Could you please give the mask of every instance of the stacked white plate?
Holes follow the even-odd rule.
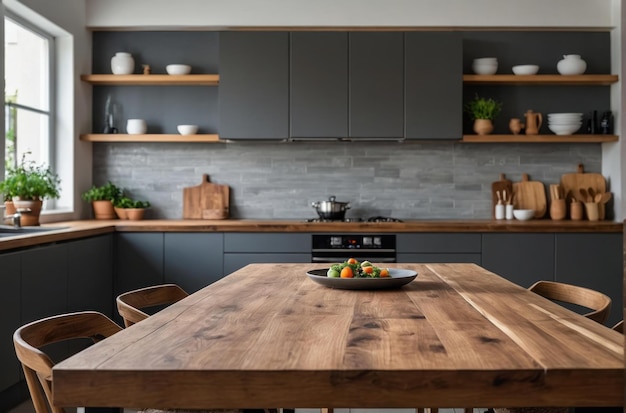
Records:
[[[582,125],[583,113],[552,113],[548,115],[548,126],[551,131],[558,135],[570,135],[574,133],[579,130]]]

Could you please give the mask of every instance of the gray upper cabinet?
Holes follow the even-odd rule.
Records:
[[[289,132],[288,128],[289,118],[289,61],[288,57],[289,45],[289,32],[221,32],[220,37],[220,78],[219,91],[220,121],[219,134],[221,139],[287,139]]]
[[[379,138],[402,139],[404,134],[404,32],[350,32],[349,40],[349,136],[353,138]]]
[[[346,138],[348,134],[348,32],[292,32],[291,36],[290,51],[290,134],[292,138]]]
[[[462,116],[463,80],[462,38],[460,33],[454,32],[406,32],[405,37],[405,111],[406,139],[460,139],[462,135],[463,120]]]

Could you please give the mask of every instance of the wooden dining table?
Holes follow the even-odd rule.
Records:
[[[624,336],[571,311],[474,264],[393,264],[385,266],[415,271],[419,275],[411,282],[399,288],[358,290],[329,288],[310,279],[306,272],[320,268],[320,264],[250,264],[173,305],[57,364],[53,370],[53,404],[60,406],[142,407],[191,409],[212,408],[309,407],[360,408],[570,406],[622,406],[624,401]]]

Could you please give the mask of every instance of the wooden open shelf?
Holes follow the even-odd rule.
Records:
[[[125,75],[93,74],[91,75],[81,75],[81,80],[96,85],[145,85],[149,86],[156,85],[171,85],[169,86],[182,85],[217,86],[219,83],[219,75],[215,74],[200,74],[178,75],[156,74],[145,75],[141,74],[135,75]]]
[[[467,84],[499,84],[522,85],[609,85],[618,82],[618,75],[562,75],[558,74],[518,75],[511,74],[493,75],[476,75],[468,74],[463,76],[463,82]]]
[[[618,141],[618,136],[614,135],[589,135],[585,134],[573,135],[521,135],[504,134],[502,135],[464,135],[461,142],[466,143],[595,143],[614,142]]]
[[[183,142],[206,143],[217,143],[221,142],[218,134],[198,134],[190,135],[168,134],[145,134],[141,135],[129,134],[84,134],[79,136],[81,141],[96,142],[174,142],[179,143]]]

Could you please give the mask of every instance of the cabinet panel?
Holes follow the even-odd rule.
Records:
[[[227,275],[251,263],[311,263],[311,254],[301,253],[224,253],[224,274]]]
[[[192,293],[218,280],[223,277],[223,234],[201,233],[164,233],[164,282],[177,284],[187,292]]]
[[[290,75],[290,136],[294,138],[344,138],[348,136],[348,34],[344,32],[291,32]]]
[[[487,269],[521,286],[526,288],[539,280],[554,280],[554,234],[500,234],[490,233],[482,235],[482,266]]]
[[[114,247],[115,253],[114,280],[113,278],[114,295],[116,296],[123,292],[152,285],[159,284],[164,282],[163,271],[163,263],[164,259],[163,254],[163,233],[117,233],[115,236],[115,243]]]
[[[396,239],[397,249],[398,253],[476,253],[480,254],[481,250],[481,235],[469,233],[446,234],[436,233],[421,233],[417,234],[397,234]]]
[[[361,138],[381,138],[402,139],[404,134],[404,34],[400,32],[350,32],[349,37],[349,120],[350,124],[349,133],[350,137]]]
[[[623,245],[622,234],[556,234],[556,254],[555,277],[557,281],[578,285],[600,291],[609,296],[612,300],[611,314],[607,325],[612,325],[623,318]]]
[[[457,32],[450,33],[406,32],[405,37],[405,111],[406,139],[459,139],[462,134],[463,65],[462,54],[462,41],[461,34]]]
[[[294,253],[301,252],[311,254],[311,234],[267,233],[226,233],[224,236],[224,250],[226,253],[231,252],[239,252],[252,253],[259,252],[264,253],[268,252],[289,253]]]
[[[0,392],[10,387],[18,382],[20,378],[20,365],[16,357],[12,339],[13,332],[20,326],[20,290],[21,270],[20,257],[19,253],[13,253],[0,255],[0,268],[2,268],[2,287],[0,290],[0,301],[1,311],[3,315],[0,319],[0,367]]]
[[[409,253],[397,253],[397,262],[402,263],[474,263],[480,265],[481,263],[481,254],[459,253],[454,254],[452,253],[429,253],[425,254]]]
[[[89,238],[68,243],[68,281],[67,285],[68,295],[68,311],[79,311],[92,310],[100,312],[110,317],[114,315],[113,284],[113,234]]]
[[[289,112],[288,97],[289,75],[288,71],[289,65],[288,54],[289,32],[221,32],[220,37],[220,81],[219,90],[220,112],[220,125],[219,134],[221,138],[232,139],[286,139],[288,135]]]

